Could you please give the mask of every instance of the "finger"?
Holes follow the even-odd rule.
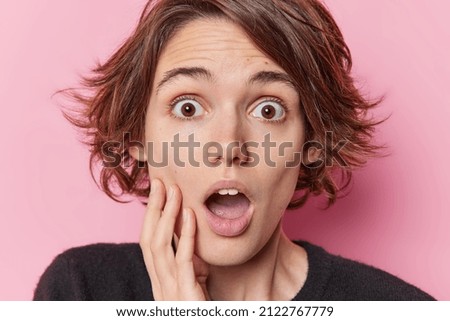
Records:
[[[192,288],[196,285],[197,281],[194,268],[194,264],[193,260],[195,243],[195,230],[196,232],[195,216],[191,209],[184,209],[182,214],[183,218],[183,222],[179,241],[176,255],[177,271],[177,277],[179,281],[183,288],[189,287]]]
[[[180,211],[181,201],[181,192],[176,185],[168,187],[167,200],[157,226],[151,245],[152,256],[154,257],[153,263],[156,275],[161,285],[165,284],[161,289],[163,294],[174,290],[176,282],[176,273],[175,256],[172,244],[176,220]]]
[[[155,232],[154,243],[157,248],[161,247],[167,250],[168,248],[172,249],[172,242],[177,218],[180,212],[181,200],[181,192],[177,186],[175,185],[169,187],[167,195],[167,201],[162,212],[157,228]]]
[[[154,236],[155,230],[161,215],[165,199],[165,188],[161,181],[154,179],[151,183],[151,189],[148,201],[147,207],[141,232],[140,245],[144,260],[152,285],[152,290],[154,298],[157,299],[161,298],[160,283],[156,275],[151,250],[151,241]]]
[[[141,232],[141,245],[143,244],[149,246],[152,239],[162,212],[165,200],[165,188],[161,181],[157,179],[153,179],[151,185],[151,189],[148,201],[146,212],[144,216],[144,220]]]

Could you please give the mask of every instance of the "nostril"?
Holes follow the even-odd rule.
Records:
[[[206,146],[203,149],[206,155],[204,155],[204,159],[208,161],[208,163],[212,165],[218,163],[225,162],[227,166],[231,166],[233,163],[241,165],[239,164],[247,163],[249,158],[249,154],[246,143],[241,143],[237,141],[234,141],[227,144],[221,144],[217,142],[211,142]]]

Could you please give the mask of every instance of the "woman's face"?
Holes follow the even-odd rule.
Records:
[[[224,20],[201,19],[191,22],[176,33],[163,50],[158,63],[146,119],[145,137],[146,141],[145,156],[149,162],[149,178],[159,178],[167,187],[175,183],[181,190],[183,199],[182,206],[190,208],[195,212],[197,224],[196,254],[209,264],[218,265],[236,265],[246,262],[262,249],[269,241],[279,225],[283,214],[293,194],[299,173],[299,165],[286,167],[286,163],[294,159],[294,153],[299,153],[304,139],[304,127],[299,108],[299,98],[286,72],[256,47],[239,27]]]

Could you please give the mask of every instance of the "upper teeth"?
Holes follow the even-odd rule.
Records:
[[[226,194],[232,195],[236,195],[240,192],[236,189],[232,188],[230,189],[221,189],[217,191],[218,194],[223,195],[228,195]]]

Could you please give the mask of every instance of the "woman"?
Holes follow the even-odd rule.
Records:
[[[291,242],[282,231],[281,221],[286,208],[300,207],[310,194],[326,193],[330,206],[335,200],[337,192],[350,181],[352,168],[362,165],[377,149],[370,141],[375,121],[366,118],[366,112],[377,104],[366,101],[356,89],[350,76],[351,62],[350,53],[336,24],[326,9],[318,1],[289,1],[162,0],[149,2],[133,35],[106,63],[95,70],[96,75],[85,80],[85,85],[94,91],[88,98],[72,92],[84,106],[82,114],[67,118],[87,131],[92,150],[91,165],[101,160],[103,165],[100,182],[106,193],[116,199],[123,193],[144,197],[149,196],[140,244],[96,245],[69,250],[58,257],[43,275],[35,293],[35,299],[104,300],[379,300],[419,300],[432,298],[418,289],[378,269],[328,254],[323,250],[305,242]],[[340,184],[333,178],[336,171],[343,173]]]

